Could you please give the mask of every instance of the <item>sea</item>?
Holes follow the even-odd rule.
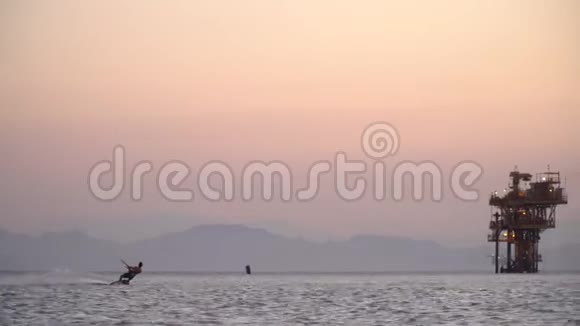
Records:
[[[144,273],[136,277],[130,285],[109,285],[118,275],[111,273],[76,273],[68,271],[55,271],[47,273],[0,273],[0,325],[357,325],[580,325],[580,274],[544,274],[438,273],[270,273],[247,275],[240,273]]]

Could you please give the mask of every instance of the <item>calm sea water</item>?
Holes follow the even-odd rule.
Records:
[[[0,274],[0,325],[429,325],[580,325],[580,275],[556,274],[516,275],[468,274],[257,274],[251,276],[219,274],[144,274],[137,277],[130,286],[107,286],[116,274],[82,274],[56,272],[44,274]]]

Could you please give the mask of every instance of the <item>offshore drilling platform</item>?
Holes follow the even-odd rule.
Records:
[[[551,172],[539,173],[534,177],[528,173],[521,173],[516,170],[510,173],[510,185],[499,195],[497,191],[491,194],[489,203],[492,208],[492,219],[489,225],[491,231],[488,237],[488,242],[495,242],[495,273],[538,273],[538,263],[542,261],[542,257],[539,252],[539,245],[540,235],[545,229],[556,228],[556,206],[562,204],[567,204],[567,196],[561,182],[559,172]],[[500,242],[505,243],[506,254],[500,265]]]

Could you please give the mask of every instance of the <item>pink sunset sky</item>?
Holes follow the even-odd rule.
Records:
[[[275,232],[324,240],[371,233],[437,240],[443,243],[478,245],[485,242],[489,216],[488,193],[506,187],[509,173],[516,164],[522,172],[542,172],[548,164],[565,176],[571,203],[560,209],[555,242],[576,240],[580,232],[580,7],[578,0],[546,1],[345,1],[341,0],[157,1],[0,1],[0,228],[29,234],[80,229],[98,237],[125,241],[181,230],[200,223],[239,223],[264,227]],[[446,190],[442,202],[402,200],[342,202],[330,188],[331,178],[324,179],[320,196],[311,202],[252,201],[208,202],[197,196],[193,202],[175,203],[164,200],[156,190],[153,177],[146,181],[144,200],[133,202],[127,192],[113,202],[103,202],[92,197],[87,186],[88,171],[98,161],[110,159],[115,145],[125,146],[128,166],[142,160],[152,160],[155,170],[170,160],[184,161],[194,170],[210,160],[222,160],[237,169],[254,160],[280,160],[291,166],[299,184],[305,182],[307,167],[317,160],[332,160],[336,151],[345,151],[351,159],[367,159],[360,147],[361,132],[370,122],[385,121],[396,127],[401,137],[399,153],[385,161],[389,167],[406,160],[437,162],[446,176],[460,160],[477,161],[485,170],[476,187],[482,196],[475,202],[462,202]]]

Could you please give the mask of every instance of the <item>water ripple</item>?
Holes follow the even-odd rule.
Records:
[[[26,274],[29,281],[25,282],[17,275],[0,276],[0,325],[225,325],[430,325],[434,324],[463,325],[580,325],[580,275],[479,275],[475,274],[425,275],[382,274],[282,275],[270,274],[247,276],[238,275],[162,274],[145,274],[134,281],[131,286],[107,286],[104,279],[115,275],[101,275],[102,280],[64,281],[62,276],[58,282],[39,281]]]

